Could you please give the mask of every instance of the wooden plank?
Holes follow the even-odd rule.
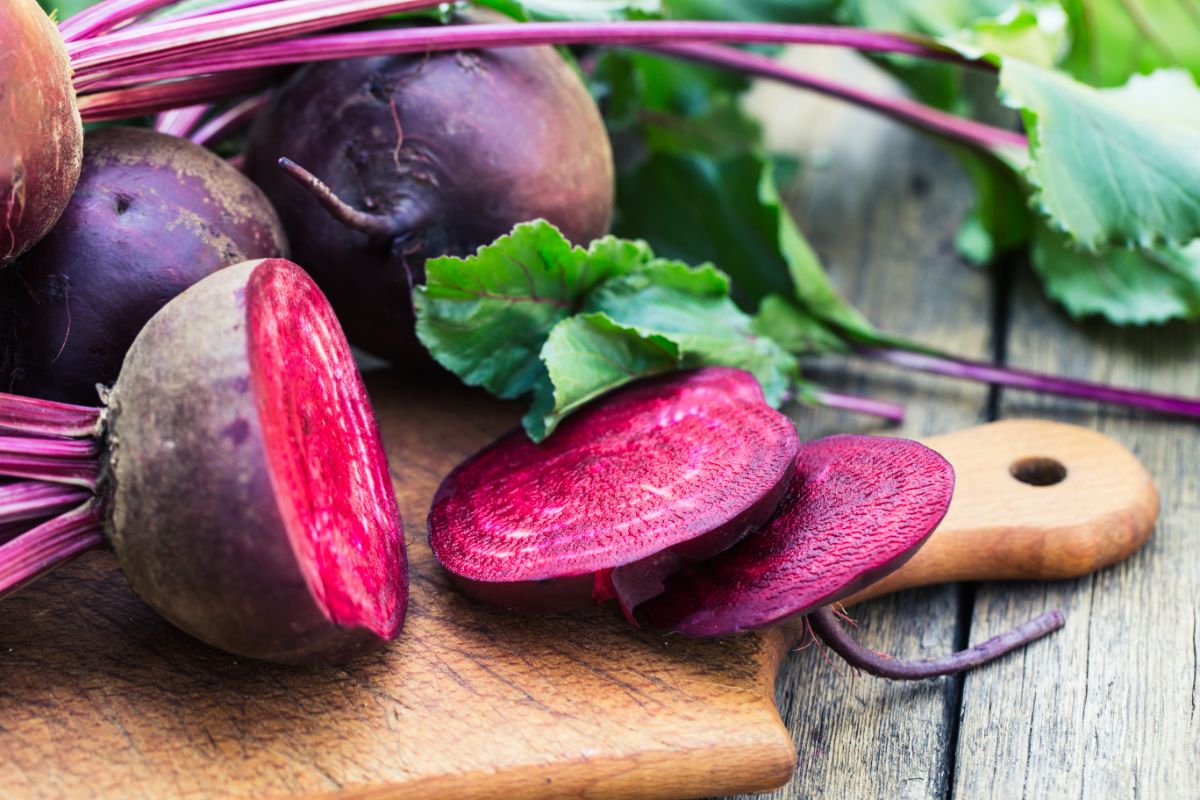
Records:
[[[976,357],[989,356],[991,294],[988,278],[964,266],[954,254],[953,237],[958,220],[969,204],[970,190],[951,158],[928,139],[873,116],[783,87],[757,87],[750,106],[768,121],[768,137],[774,149],[798,153],[807,164],[798,185],[786,193],[798,222],[830,269],[840,290],[879,326]],[[906,686],[859,675],[811,647],[788,658],[778,679],[777,702],[796,743],[799,767],[792,781],[771,798],[944,797],[948,787],[951,732],[958,691],[954,678]],[[804,437],[855,430],[916,437],[958,428],[985,420],[987,392],[981,387],[840,361],[809,373],[838,390],[907,402],[909,415],[905,425],[892,429],[859,417],[801,408],[794,415]],[[862,642],[877,650],[907,657],[929,657],[954,649],[959,612],[959,591],[955,586],[907,592],[854,608]],[[888,85],[877,72],[829,51],[796,49],[787,57],[809,69],[852,72],[851,81]]]
[[[1133,448],[1157,479],[1163,504],[1160,525],[1147,547],[1122,564],[1082,579],[1051,584],[987,585],[979,589],[971,625],[975,640],[1046,609],[1060,606],[1068,618],[1064,630],[1015,657],[966,677],[954,788],[956,797],[1200,797],[1200,695],[1197,690],[1200,649],[1200,543],[1195,526],[1200,514],[1199,429],[1196,424],[1006,391],[1001,408],[1003,417],[1048,417],[1094,427]],[[1195,326],[1178,325],[1148,330],[1119,330],[1099,324],[1074,325],[1042,298],[1031,275],[1024,271],[1015,290],[1008,343],[1011,363],[1041,370],[1195,396],[1200,395],[1200,333]]]

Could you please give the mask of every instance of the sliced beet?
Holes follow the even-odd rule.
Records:
[[[686,564],[719,554],[765,522],[777,505],[792,472],[799,439],[790,420],[766,404],[756,379],[741,370],[713,367],[643,381],[613,393],[567,419],[549,439],[535,445],[518,429],[456,467],[439,488],[428,520],[432,551],[463,591],[482,600],[520,610],[557,612],[616,597],[628,615],[637,604],[661,591],[663,579]]]
[[[766,527],[721,557],[689,568],[669,581],[665,592],[645,607],[648,618],[657,625],[695,636],[720,636],[767,625],[792,616],[806,614],[854,593],[901,566],[936,528],[948,509],[954,486],[954,470],[941,455],[915,441],[858,435],[838,435],[806,443],[800,447],[795,473],[778,509]]]

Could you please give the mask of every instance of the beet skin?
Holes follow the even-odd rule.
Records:
[[[514,431],[457,467],[440,486],[429,516],[430,545],[436,557],[467,595],[519,610],[558,611],[616,598],[628,615],[641,602],[662,591],[662,579],[689,563],[712,557],[762,525],[776,508],[792,472],[799,439],[790,420],[766,404],[758,383],[749,373],[719,366],[642,381],[609,394],[566,419],[547,440],[535,445],[521,430]]]
[[[66,49],[58,30],[35,0],[5,0],[0,3],[0,267],[8,263],[41,239],[52,227],[68,203],[80,172],[83,134]]]
[[[235,654],[280,662],[313,663],[343,660],[395,636],[403,623],[407,593],[403,532],[376,423],[346,341],[320,291],[296,265],[277,259],[242,264],[214,273],[169,303],[148,323],[131,348],[109,398],[106,425],[109,481],[104,496],[107,536],[133,589],[167,619],[196,637]]]
[[[275,95],[250,132],[245,172],[265,190],[284,222],[295,256],[328,295],[352,343],[399,364],[432,363],[415,336],[411,297],[412,282],[423,280],[425,260],[442,255],[465,256],[509,231],[519,222],[545,217],[575,243],[586,243],[608,232],[614,192],[611,148],[601,118],[580,78],[551,47],[524,47],[480,51],[406,55],[313,64],[298,71]],[[312,173],[358,213],[370,217],[369,233],[334,218],[277,163],[284,156]]]
[[[0,296],[4,315],[0,333],[4,390],[25,395],[80,404],[96,404],[96,384],[112,384],[130,344],[151,316],[180,292],[216,270],[244,260],[286,255],[286,243],[281,224],[264,195],[255,185],[213,153],[186,140],[148,130],[117,127],[88,133],[80,181],[66,210],[50,234],[0,277]]]

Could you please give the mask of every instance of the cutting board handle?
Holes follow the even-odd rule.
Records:
[[[1036,420],[1006,420],[923,440],[949,460],[956,471],[955,493],[947,516],[921,549],[900,569],[847,600],[847,604],[915,586],[961,581],[1062,579],[1084,575],[1126,558],[1147,540],[1157,520],[1159,501],[1153,478],[1132,452],[1105,435],[1079,426]]]

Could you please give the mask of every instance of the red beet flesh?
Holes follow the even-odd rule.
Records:
[[[298,556],[310,590],[334,622],[347,627],[362,626],[387,639],[399,630],[404,604],[401,542],[394,537],[398,514],[385,458],[369,402],[336,319],[315,285],[297,269],[256,270],[248,286],[251,373],[273,481],[289,536]]]
[[[403,533],[383,448],[365,390],[332,309],[314,283],[293,263],[274,258],[219,270],[180,294],[151,319],[131,347],[109,399],[106,425],[105,532],[134,590],[169,621],[202,640],[238,655],[291,663],[342,661],[397,635],[405,616],[407,580]]]
[[[96,384],[111,385],[133,340],[152,315],[179,293],[213,271],[245,260],[285,255],[286,247],[282,226],[264,195],[252,182],[211,152],[184,139],[143,129],[109,128],[88,133],[80,181],[58,224],[37,246],[0,275],[0,383],[7,392],[91,406],[97,402]]]
[[[5,0],[0,3],[0,267],[20,255],[48,232],[65,208],[79,175],[82,151],[82,127],[71,79],[71,67],[63,41],[55,26],[35,0]]]
[[[915,441],[841,434],[801,445],[795,472],[782,502],[766,527],[720,557],[692,567],[669,580],[665,591],[645,606],[646,615],[654,624],[694,636],[721,636],[768,625],[786,618],[809,613],[858,591],[902,565],[935,529],[948,509],[954,486],[954,470],[942,456]]]
[[[753,376],[738,370],[714,367],[643,381],[613,393],[567,419],[549,439],[535,445],[520,431],[512,432],[456,468],[439,487],[429,518],[430,543],[436,557],[466,593],[489,602],[529,611],[562,611],[615,597],[628,614],[640,602],[662,590],[661,580],[687,563],[708,558],[731,546],[770,517],[791,475],[799,440],[790,420],[767,405]]]

